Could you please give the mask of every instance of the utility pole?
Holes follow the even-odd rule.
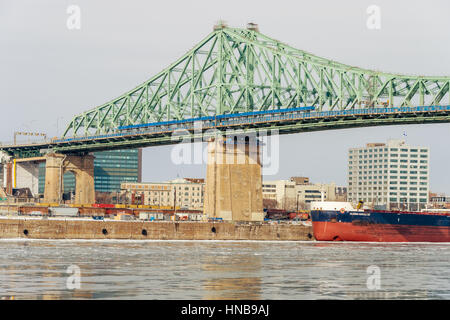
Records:
[[[176,185],[174,188],[174,212],[176,212]]]

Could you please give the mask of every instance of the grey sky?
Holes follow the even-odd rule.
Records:
[[[223,19],[231,26],[244,27],[247,22],[258,22],[261,31],[269,36],[314,54],[352,65],[390,72],[423,75],[450,75],[450,18],[450,2],[446,0],[422,1],[367,1],[363,0],[333,1],[245,1],[241,0],[213,1],[112,1],[102,0],[40,1],[0,0],[0,141],[11,141],[15,130],[43,131],[52,136],[60,135],[72,116],[110,100],[135,87],[173,62],[209,33],[217,20]],[[290,135],[280,137],[281,165],[278,173],[265,179],[287,178],[293,175],[306,175],[316,182],[333,182],[346,185],[347,148],[363,145],[367,142],[382,142],[389,138],[405,138],[408,144],[427,146],[431,149],[431,187],[433,191],[450,193],[448,162],[450,158],[449,140],[450,124],[365,128]],[[145,181],[160,181],[180,176],[205,177],[205,165],[190,165],[176,166],[170,162],[170,146],[144,149],[143,177]],[[371,3],[381,7],[381,30],[370,30],[366,28],[367,8]],[[81,30],[67,30],[67,7],[73,4],[81,7]]]

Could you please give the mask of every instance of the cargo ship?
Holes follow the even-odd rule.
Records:
[[[440,212],[417,212],[382,210],[376,210],[365,208],[361,203],[354,207],[350,202],[341,202],[321,201],[311,203],[311,216],[314,238],[319,241],[356,241],[379,242],[450,242],[450,213]]]

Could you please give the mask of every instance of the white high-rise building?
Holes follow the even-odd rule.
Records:
[[[380,209],[419,210],[426,207],[429,197],[429,149],[425,147],[407,146],[403,140],[390,140],[386,143],[369,143],[363,148],[350,148],[348,155],[348,200],[355,203],[361,200],[367,205]]]

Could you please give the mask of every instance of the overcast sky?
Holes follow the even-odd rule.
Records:
[[[211,31],[215,22],[221,19],[235,27],[244,27],[248,21],[258,23],[261,32],[294,47],[347,64],[389,72],[420,75],[450,75],[450,0],[415,1],[411,0],[381,1],[350,0],[342,1],[275,1],[213,0],[191,1],[153,1],[63,0],[43,1],[0,0],[0,141],[12,141],[14,131],[40,131],[52,136],[60,135],[73,116],[110,100],[135,87],[166,67],[190,49]],[[347,149],[362,146],[368,142],[383,142],[390,138],[404,138],[409,145],[429,146],[431,155],[431,191],[450,193],[449,146],[450,124],[432,124],[337,130],[284,136],[280,137],[280,168],[276,174],[264,177],[265,180],[284,179],[296,175],[309,176],[313,182],[335,182],[340,185],[347,185]],[[180,176],[193,177],[205,177],[205,165],[176,165],[171,163],[171,146],[144,149],[143,181],[162,181]],[[381,8],[381,30],[371,30],[366,27],[367,9],[373,3]],[[69,15],[66,11],[70,5],[77,5],[81,10],[81,30],[69,30],[66,25]]]

